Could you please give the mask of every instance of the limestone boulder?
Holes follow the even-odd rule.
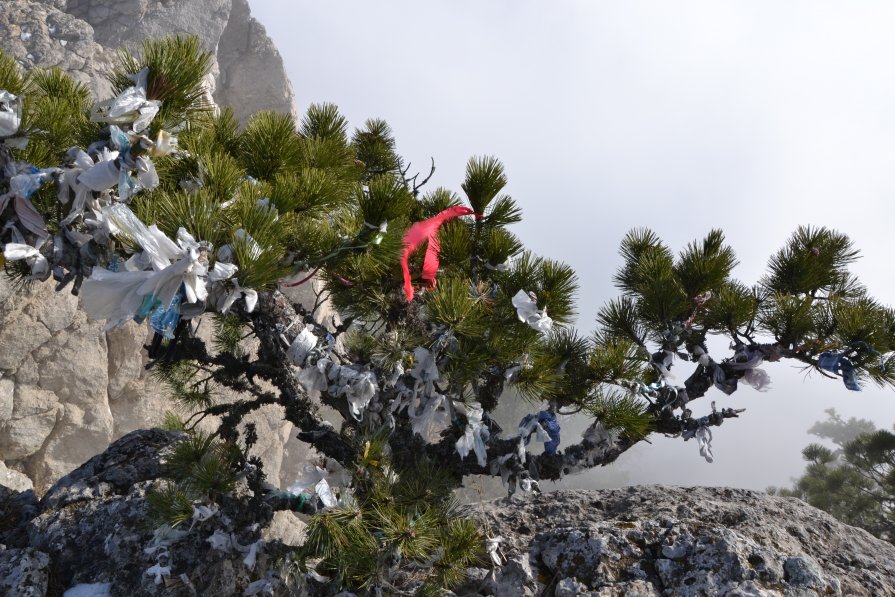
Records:
[[[173,406],[166,389],[145,369],[148,328],[134,324],[107,331],[103,322],[89,321],[73,295],[66,291],[56,292],[52,282],[17,287],[0,274],[0,462],[4,463],[0,478],[23,487],[32,482],[40,491],[82,462],[105,449],[111,441],[133,430],[157,426]],[[268,109],[294,113],[294,95],[279,54],[244,0],[123,0],[115,3],[102,0],[4,0],[0,16],[0,48],[28,69],[35,67],[59,67],[90,88],[96,98],[107,98],[111,92],[106,76],[113,64],[117,47],[138,45],[145,37],[179,33],[195,34],[215,56],[208,87],[218,105],[230,105],[243,122],[256,111]],[[282,411],[272,407],[252,414],[260,440],[256,449],[264,458],[269,480],[294,480],[293,464],[283,466],[284,447],[292,434],[292,426],[282,420]]]
[[[459,594],[496,594],[495,579],[514,583],[516,594],[595,595],[753,595],[757,596],[868,595],[895,594],[895,580],[890,563],[895,562],[895,547],[861,530],[844,524],[794,498],[773,497],[760,492],[738,489],[701,487],[640,486],[614,490],[553,492],[499,500],[483,505],[482,526],[491,537],[502,537],[498,547],[504,563],[477,581],[474,576]]]
[[[3,9],[0,13],[0,49],[16,58],[26,68],[41,67],[58,67],[67,72],[76,80],[86,85],[98,96],[108,96],[111,88],[103,75],[111,67],[113,55],[107,48],[96,42],[93,27],[87,22],[67,12],[64,1],[4,0]]]

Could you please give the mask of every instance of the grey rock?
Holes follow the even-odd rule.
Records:
[[[21,549],[6,549],[0,546],[0,593],[20,597],[42,597],[46,596],[49,577],[48,567],[50,558],[47,554],[30,547]]]
[[[504,564],[492,569],[470,568],[467,580],[450,594],[469,596],[571,595],[637,597],[716,595],[730,597],[860,595],[895,595],[895,546],[846,525],[800,501],[745,490],[652,486],[600,491],[563,491],[484,503],[474,514],[490,536],[503,536],[500,548]],[[47,577],[64,589],[77,583],[110,583],[112,594],[159,594],[153,575],[146,573],[157,564],[169,566],[172,578],[200,594],[239,595],[253,580],[276,577],[276,561],[302,541],[303,522],[288,512],[274,512],[255,500],[246,486],[239,486],[233,496],[221,498],[217,515],[163,535],[151,527],[146,495],[163,471],[164,453],[180,434],[150,429],[129,434],[55,484],[38,503],[33,491],[17,492],[0,486],[0,550],[0,578],[31,579],[37,596]],[[263,539],[256,566],[250,570],[244,561],[248,546]],[[226,537],[220,549],[210,549],[210,536]],[[397,595],[412,592],[413,587],[396,586]],[[333,594],[318,586],[311,595]]]
[[[124,45],[135,45],[145,38],[181,33],[197,35],[207,49],[215,54],[215,62],[212,69],[215,103],[232,107],[237,117],[244,122],[258,110],[273,110],[295,114],[294,95],[279,53],[262,25],[252,17],[247,0],[123,0],[113,3],[102,0],[69,1],[68,10],[73,16],[90,24],[93,29],[93,39],[103,47],[114,48]]]
[[[306,529],[307,524],[294,513],[289,511],[277,511],[273,515],[269,526],[262,531],[262,537],[264,541],[269,542],[277,541],[285,545],[292,546],[299,546],[304,542]]]
[[[146,572],[157,564],[169,566],[171,574],[202,595],[241,595],[247,585],[273,566],[273,561],[285,554],[286,547],[271,535],[261,546],[254,568],[249,568],[244,561],[249,546],[261,538],[261,530],[273,527],[270,509],[249,506],[245,491],[237,492],[242,497],[222,500],[218,515],[194,525],[160,534],[152,525],[146,495],[162,472],[161,462],[166,449],[182,435],[160,430],[146,430],[129,434],[55,484],[38,503],[33,492],[19,493],[0,487],[0,543],[9,546],[7,552],[0,551],[0,580],[12,573],[21,579],[26,572],[39,581],[40,570],[52,569],[55,591],[79,584],[110,583],[112,595],[155,595],[160,593],[153,574]],[[232,547],[224,550],[211,549],[207,539],[216,532],[234,537]]]
[[[105,96],[110,93],[110,86],[102,75],[111,65],[112,54],[94,40],[92,27],[86,22],[67,13],[59,2],[32,0],[5,0],[0,15],[0,48],[14,57],[27,69],[37,66],[50,67],[56,66],[69,73],[77,81],[86,85],[96,94]]]
[[[164,450],[183,437],[183,434],[159,429],[134,431],[114,442],[107,450],[91,459],[53,485],[42,497],[40,504],[42,510],[59,509],[78,501],[87,501],[127,493],[133,485],[144,481],[157,479],[161,476],[162,466],[161,461]]]
[[[0,421],[7,420],[12,417],[15,384],[13,380],[0,378]]]
[[[895,546],[872,537],[868,532],[845,525],[800,501],[741,489],[652,486],[600,491],[562,491],[486,503],[483,527],[505,538],[502,548],[508,557],[528,556],[534,578],[556,579],[550,590],[608,595],[789,595],[872,595],[895,594]],[[488,587],[480,584],[477,594],[486,595]],[[493,571],[491,576],[499,576],[502,570]]]
[[[530,597],[541,593],[534,578],[527,554],[521,554],[510,557],[503,566],[495,571],[489,576],[485,585],[488,593],[496,597],[514,597],[521,596]]]
[[[573,578],[565,578],[556,583],[554,593],[555,597],[579,597],[591,593],[584,584]]]
[[[285,74],[281,56],[262,25],[250,15],[248,0],[233,0],[229,20],[220,38],[217,52],[219,65],[219,72],[214,99],[221,105],[228,105],[232,107],[237,118],[244,122],[252,114],[262,108],[287,113],[297,114],[292,86]]]
[[[0,485],[0,544],[7,544],[7,535],[17,528],[20,523],[26,522],[35,516],[38,511],[38,500],[33,490],[18,491],[9,487]]]
[[[17,491],[25,491],[33,489],[33,484],[27,476],[20,472],[9,468],[0,460],[0,486],[2,486]]]

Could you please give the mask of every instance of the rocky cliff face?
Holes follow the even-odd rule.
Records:
[[[493,566],[468,570],[469,580],[452,595],[511,597],[545,595],[558,597],[589,596],[657,597],[662,596],[790,596],[895,595],[895,547],[792,498],[781,498],[747,490],[642,486],[617,490],[558,492],[484,503],[475,509],[482,529],[492,538],[500,537]],[[334,595],[339,589],[292,571],[282,564],[291,546],[302,542],[303,523],[291,512],[275,512],[240,489],[213,512],[173,531],[160,532],[147,525],[146,490],[161,473],[160,456],[179,435],[154,429],[131,433],[60,481],[38,501],[32,491],[17,493],[0,487],[0,594],[45,596],[57,595],[75,586],[91,595]],[[391,587],[388,594],[411,595],[414,587]]]
[[[103,0],[4,0],[0,18],[0,48],[14,56],[27,68],[38,66],[57,66],[68,72],[76,79],[89,85],[99,97],[107,97],[109,88],[104,76],[118,47],[137,44],[145,38],[181,33],[197,35],[216,58],[210,83],[217,104],[231,106],[242,122],[257,110],[270,109],[282,112],[294,112],[294,95],[279,53],[262,26],[251,15],[247,0],[122,0],[115,2]]]
[[[16,290],[0,275],[0,484],[19,489],[42,489],[127,432],[156,425],[170,405],[166,392],[146,374],[142,350],[147,327],[132,325],[105,333],[102,322],[90,322],[69,292],[54,293],[52,283],[36,284],[26,291]],[[58,66],[92,88],[96,97],[105,98],[111,92],[104,77],[119,46],[138,43],[146,37],[177,33],[197,34],[216,57],[209,83],[218,105],[230,105],[241,120],[262,109],[292,112],[294,96],[280,57],[261,25],[251,17],[247,0],[4,0],[0,12],[0,48],[18,60],[25,68]],[[276,409],[258,412],[259,452],[265,459],[270,477],[276,481],[291,428]]]

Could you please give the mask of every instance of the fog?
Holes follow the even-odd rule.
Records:
[[[895,114],[895,85],[889,71],[895,48],[895,5],[889,3],[779,2],[536,2],[531,0],[398,2],[251,0],[252,10],[279,47],[294,87],[300,112],[313,102],[335,102],[355,127],[371,117],[385,118],[394,129],[400,153],[425,172],[432,156],[438,168],[430,184],[458,191],[470,155],[494,154],[506,165],[509,192],[524,210],[525,221],[514,228],[532,251],[570,263],[580,276],[579,329],[590,332],[598,307],[616,294],[610,278],[620,263],[616,247],[628,228],[651,226],[676,250],[714,227],[723,228],[741,263],[734,275],[750,285],[761,276],[768,258],[799,224],[824,225],[849,234],[865,256],[854,269],[881,302],[895,303],[895,288],[890,269]],[[895,419],[895,393],[869,386],[860,393],[847,391],[840,381],[808,376],[785,363],[766,365],[774,384],[767,394],[744,387],[729,398],[716,390],[693,405],[695,417],[709,412],[711,400],[748,411],[714,430],[714,464],[703,461],[694,442],[658,436],[623,455],[615,466],[564,479],[566,488],[648,482],[756,487],[787,484],[804,469],[799,451],[812,439],[804,431],[832,405],[846,417],[863,417],[889,429]],[[574,441],[574,422],[565,422],[565,441]],[[679,384],[690,373],[678,368]]]

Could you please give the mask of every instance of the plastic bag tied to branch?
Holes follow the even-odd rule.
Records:
[[[3,252],[3,256],[7,261],[11,261],[23,259],[31,268],[31,279],[38,280],[45,280],[49,275],[49,264],[45,256],[35,248],[29,245],[17,243],[6,243]]]
[[[854,365],[844,352],[823,352],[818,357],[817,366],[822,369],[841,376],[844,384],[847,389],[854,391],[861,391],[861,388],[857,381],[857,372]]]
[[[536,434],[538,441],[544,442],[544,452],[549,455],[555,454],[560,443],[560,426],[554,413],[548,410],[543,410],[535,414],[529,414],[522,419],[519,424],[519,436],[524,439],[525,445],[528,445],[532,434]]]
[[[13,210],[18,221],[22,228],[32,233],[36,239],[34,246],[38,249],[49,236],[44,219],[35,208],[30,199],[34,193],[38,191],[42,184],[52,178],[55,173],[60,172],[60,168],[50,168],[40,169],[19,161],[18,165],[11,166],[12,171],[6,173],[11,175],[9,179],[9,192],[0,196],[0,214],[5,210],[10,201],[13,201]]]
[[[5,90],[0,90],[0,138],[11,137],[17,133],[21,124],[21,104],[17,96]]]
[[[308,354],[317,346],[318,338],[308,327],[304,327],[301,331],[290,344],[286,354],[294,365],[299,366],[304,366]]]
[[[512,299],[513,306],[517,309],[517,313],[519,320],[527,324],[534,329],[544,334],[548,333],[552,329],[553,321],[547,314],[546,308],[542,310],[537,308],[536,296],[532,293],[520,289]]]
[[[132,319],[139,323],[159,308],[165,310],[171,308],[176,295],[182,291],[183,297],[175,306],[205,300],[208,293],[206,285],[207,264],[200,260],[202,253],[197,242],[184,231],[178,231],[178,243],[173,242],[154,226],[147,227],[124,205],[116,204],[104,211],[111,229],[128,236],[143,248],[143,255],[151,265],[152,270],[132,270],[115,272],[102,268],[95,268],[82,287],[82,304],[92,319],[106,319],[110,328],[121,325]],[[159,321],[159,329],[164,333],[168,326]],[[134,266],[130,259],[127,264]]]
[[[455,448],[463,461],[471,451],[475,452],[479,466],[485,467],[487,463],[487,450],[486,443],[490,436],[490,432],[483,425],[483,407],[477,402],[461,405],[465,411],[468,422],[463,435],[456,443]]]
[[[138,133],[146,129],[161,107],[160,101],[147,99],[147,82],[149,71],[148,66],[137,73],[128,77],[135,84],[121,92],[116,98],[100,102],[95,105],[91,114],[91,121],[113,124],[131,124],[134,131]]]

